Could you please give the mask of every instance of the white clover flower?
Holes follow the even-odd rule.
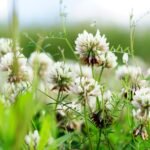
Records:
[[[104,92],[103,97],[105,104],[106,108],[108,109],[112,109],[113,103],[112,96],[112,92],[109,90],[108,90]]]
[[[67,64],[70,68],[74,68],[73,69],[74,74],[73,72],[73,78],[77,78],[83,76],[88,78],[92,78],[92,74],[91,67],[90,66],[82,65],[81,66],[78,64],[74,62],[67,62]]]
[[[141,68],[140,67],[130,66],[126,66],[125,65],[118,67],[118,68],[116,72],[117,77],[120,79],[125,79],[126,77],[134,81],[138,79],[142,74]]]
[[[52,85],[52,90],[59,89],[57,90],[63,91],[67,91],[69,90],[73,80],[73,76],[71,68],[66,64],[63,62],[58,62],[54,64],[52,69],[50,71],[48,77],[48,81],[51,85],[50,88]]]
[[[3,85],[4,86],[0,88],[0,92],[4,95],[6,101],[10,101],[11,103],[15,100],[19,93],[23,92],[28,89],[29,86],[32,81],[33,73],[32,74],[32,69],[28,66],[27,61],[27,60],[22,53],[21,55],[18,51],[15,56],[13,52],[10,52],[6,54],[1,58],[0,65],[0,78],[4,78],[2,79],[4,80]],[[5,74],[5,78],[2,77],[4,77],[4,73]]]
[[[6,38],[0,38],[0,56],[2,56],[8,53],[13,51],[13,43],[12,39]],[[17,44],[16,42],[16,51],[18,52],[22,50],[19,46],[18,42]]]
[[[7,38],[1,38],[0,41],[0,56],[1,56],[7,53],[12,51],[12,46],[11,48],[12,44],[12,40]]]
[[[78,102],[74,101],[72,102],[67,104],[63,103],[57,105],[57,112],[63,116],[67,116],[66,115],[68,112],[70,113],[73,112],[74,114],[74,111],[79,112],[80,114],[81,110],[81,106]],[[72,116],[74,116],[73,114]]]
[[[16,56],[13,55],[15,54],[11,52],[9,53],[8,53],[1,58],[0,67],[0,71],[3,72],[7,72],[8,74],[8,81],[11,82],[29,81],[32,81],[32,72],[31,68],[27,65],[27,60],[24,55],[19,53],[20,52],[16,53]]]
[[[38,131],[39,130],[34,130],[34,132],[33,133],[29,132],[29,134],[25,136],[25,143],[30,146],[33,145],[31,146],[37,147],[38,143],[39,143],[40,137]]]
[[[75,42],[76,46],[76,53],[79,54],[80,59],[86,64],[91,65],[96,65],[94,64],[101,65],[102,65],[105,58],[104,56],[106,51],[107,52],[109,49],[109,43],[106,42],[106,40],[105,35],[101,36],[99,30],[97,30],[97,32],[95,36],[92,35],[92,34],[85,31],[81,34],[78,35],[78,37]]]
[[[142,88],[136,91],[134,96],[133,97],[132,106],[133,104],[134,108],[133,115],[137,117],[145,119],[145,118],[149,118],[150,116],[150,88]]]
[[[42,52],[42,53],[37,52],[33,52],[30,57],[29,60],[29,64],[31,65],[32,69],[36,71],[36,69],[37,69],[39,77],[41,78],[39,79],[44,79],[45,81],[45,77],[46,78],[49,71],[50,67],[52,67],[53,63],[53,61],[51,57],[51,56],[46,53]]]
[[[0,88],[0,91],[3,95],[4,99],[7,104],[8,100],[10,104],[14,103],[16,99],[16,97],[20,94],[24,92],[28,89],[29,89],[30,84],[27,82],[21,81],[23,82],[13,83],[13,82],[11,83],[6,81],[3,85],[4,86]]]
[[[148,112],[147,114],[147,111],[143,110],[139,108],[140,109],[133,109],[132,114],[133,112],[133,117],[138,120],[143,121],[148,120],[146,119],[150,119],[150,113]],[[150,110],[149,109],[149,111],[150,111]]]
[[[88,97],[87,98],[91,96],[94,96],[95,97],[100,95],[101,94],[100,90],[100,86],[97,81],[96,82],[93,78],[81,77],[81,78],[79,77],[77,78],[76,78],[73,84],[72,88],[72,92],[76,94],[80,95],[84,97]]]
[[[126,64],[128,63],[128,53],[124,53],[122,59],[123,63]]]
[[[113,104],[112,97],[112,92],[109,90],[105,91],[102,95],[102,93],[98,95],[98,99],[101,104],[103,100],[105,107],[105,108],[110,109],[108,110],[112,109]],[[89,102],[90,106],[94,112],[96,109],[96,102],[97,104],[96,99],[90,99]]]
[[[6,54],[1,58],[0,65],[0,70],[3,71],[10,71],[12,69],[13,65],[13,61],[15,61],[17,59],[19,66],[26,65],[27,61],[27,60],[24,55],[18,52],[16,54],[16,59],[14,53],[12,52],[10,52]]]
[[[109,50],[106,54],[105,63],[105,67],[108,68],[113,68],[117,66],[117,58],[114,53],[113,53],[110,51]]]
[[[135,95],[133,99],[133,103],[134,101],[138,102],[140,107],[145,107],[150,104],[150,88],[142,88],[138,90],[135,92]]]

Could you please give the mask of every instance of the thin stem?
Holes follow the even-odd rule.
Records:
[[[97,146],[96,150],[97,150],[101,149],[98,147],[100,147],[101,137],[101,133],[102,133],[101,129],[99,129],[98,140]]]
[[[90,148],[92,150],[93,149],[92,146],[92,141],[90,135],[88,123],[87,118],[87,113],[86,106],[86,102],[85,100],[84,109],[84,114],[85,124],[88,136]]]
[[[135,28],[135,22],[133,18],[133,12],[132,10],[130,17],[130,48],[132,57],[134,58],[134,42]]]
[[[104,71],[104,66],[102,66],[100,72],[98,79],[98,83],[100,83],[103,71]]]
[[[93,79],[94,77],[94,66],[93,65],[91,67],[92,73]]]
[[[61,91],[59,89],[56,101],[55,110],[56,110],[59,103],[59,100],[61,95]]]

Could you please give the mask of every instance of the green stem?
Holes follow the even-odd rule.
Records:
[[[93,79],[94,77],[94,66],[93,65],[91,67],[92,73]]]
[[[99,129],[98,140],[97,146],[96,150],[99,150],[100,148],[101,136],[101,131],[102,133],[101,129]]]
[[[100,83],[103,71],[104,71],[104,67],[103,65],[100,71],[100,73],[98,79],[98,83]]]
[[[90,148],[90,150],[94,149],[92,147],[92,141],[90,135],[88,123],[87,116],[86,106],[86,102],[85,100],[84,109],[84,114],[85,124],[88,136]]]
[[[55,110],[56,111],[57,110],[57,106],[58,106],[61,93],[61,91],[59,89],[56,101]]]

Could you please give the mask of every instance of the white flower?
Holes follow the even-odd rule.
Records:
[[[43,52],[41,53],[37,52],[33,52],[30,57],[29,59],[29,63],[34,71],[37,71],[40,78],[40,79],[44,79],[44,81],[47,76],[49,70],[52,66],[53,65],[53,61],[50,55],[47,54]]]
[[[12,44],[12,40],[7,38],[1,38],[0,41],[0,54],[1,56],[9,52],[11,52],[12,48],[11,49]]]
[[[13,51],[13,43],[12,39],[6,38],[0,38],[0,56],[2,56],[8,53]],[[17,51],[21,51],[21,48],[20,48],[18,43],[16,43],[16,49]]]
[[[36,145],[37,145],[40,139],[40,137],[38,131],[39,130],[35,130],[32,135],[32,137]]]
[[[33,133],[29,132],[29,134],[25,136],[25,143],[28,145],[31,146],[31,145],[35,147],[37,147],[38,144],[40,139],[40,137],[38,132],[38,130],[34,130],[34,132]],[[32,144],[33,144],[33,145]]]
[[[127,77],[132,80],[134,81],[138,79],[142,74],[141,68],[140,67],[130,66],[126,66],[125,65],[118,67],[118,68],[116,72],[117,77],[120,79],[125,79]]]
[[[124,64],[127,64],[128,62],[128,53],[124,53],[122,59]]]
[[[14,54],[15,53],[9,52],[11,53],[8,53],[1,58],[0,67],[0,71],[3,72],[7,72],[8,74],[8,81],[11,82],[29,81],[32,81],[32,72],[31,68],[27,65],[27,60],[24,55],[19,53],[20,52],[16,53],[16,57]]]
[[[117,66],[117,57],[114,55],[115,54],[110,51],[109,50],[106,54],[106,59],[105,57],[106,61],[105,59],[106,63],[105,61],[105,67],[109,68],[113,68]]]
[[[150,116],[150,88],[142,88],[136,91],[134,96],[133,97],[132,106],[133,104],[134,108],[133,115],[137,117],[135,118],[146,119],[144,118],[149,118]]]
[[[82,76],[92,78],[92,74],[91,67],[90,66],[82,65],[81,66],[78,64],[74,62],[68,62],[67,64],[70,68],[74,68],[73,69],[74,74],[73,72],[73,78],[77,78]]]
[[[54,64],[52,69],[50,70],[48,78],[48,81],[52,86],[53,91],[55,89],[57,89],[61,91],[67,91],[69,90],[72,83],[73,77],[72,71],[70,67],[64,63],[62,62],[58,62]]]
[[[69,113],[73,112],[74,114],[74,111],[79,112],[81,112],[81,106],[78,102],[74,101],[68,104],[63,103],[59,104],[58,104],[57,108],[57,112],[60,114],[62,115],[60,116],[65,116],[69,111]],[[72,115],[73,117],[73,114]]]
[[[25,138],[25,143],[28,145],[30,145],[31,141],[31,137],[28,135],[26,135]]]
[[[3,78],[3,87],[0,87],[0,91],[3,95],[5,97],[5,101],[9,101],[8,100],[12,103],[15,100],[19,93],[23,92],[28,89],[29,85],[32,81],[33,74],[32,73],[32,69],[28,66],[27,61],[27,60],[24,55],[17,52],[15,56],[13,52],[10,52],[6,54],[1,58],[0,67],[0,79]],[[5,74],[5,79],[4,77]]]
[[[139,105],[140,107],[144,107],[150,104],[150,88],[142,88],[140,89],[135,92],[135,96],[133,98],[133,102],[135,101],[140,104]]]
[[[72,91],[76,94],[80,95],[84,97],[88,97],[93,96],[95,97],[100,95],[101,94],[100,90],[100,86],[97,81],[96,81],[92,78],[83,77],[80,77],[76,78],[73,84]]]
[[[148,112],[147,114],[147,111],[143,110],[139,108],[140,109],[133,109],[132,114],[133,112],[133,117],[138,120],[143,121],[144,121],[150,118],[150,113]],[[149,109],[149,111],[150,111],[150,110]]]
[[[92,34],[85,31],[81,34],[78,35],[78,37],[75,42],[76,46],[76,53],[79,54],[80,58],[84,63],[89,65],[93,65],[97,64],[98,65],[102,65],[105,58],[104,57],[105,51],[106,53],[109,49],[109,43],[106,42],[106,40],[105,35],[101,36],[99,30],[97,30],[97,32],[95,36],[92,35]]]

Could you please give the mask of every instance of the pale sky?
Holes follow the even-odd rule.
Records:
[[[95,20],[99,22],[110,23],[114,23],[119,25],[126,26],[129,24],[129,15],[132,9],[133,9],[134,14],[135,18],[138,18],[142,16],[148,11],[150,10],[150,0],[63,0],[63,5],[67,6],[66,10],[68,14],[67,18],[69,23],[72,24],[80,22],[88,21],[92,21],[91,22]],[[25,26],[37,24],[37,25],[54,24],[59,23],[60,20],[59,15],[59,1],[61,0],[17,0],[18,13],[19,19],[21,26]],[[12,0],[0,0],[0,24],[8,22],[10,14],[11,10],[10,12],[11,4]],[[144,17],[140,23],[142,25],[150,25],[150,15],[146,15],[146,17]]]

